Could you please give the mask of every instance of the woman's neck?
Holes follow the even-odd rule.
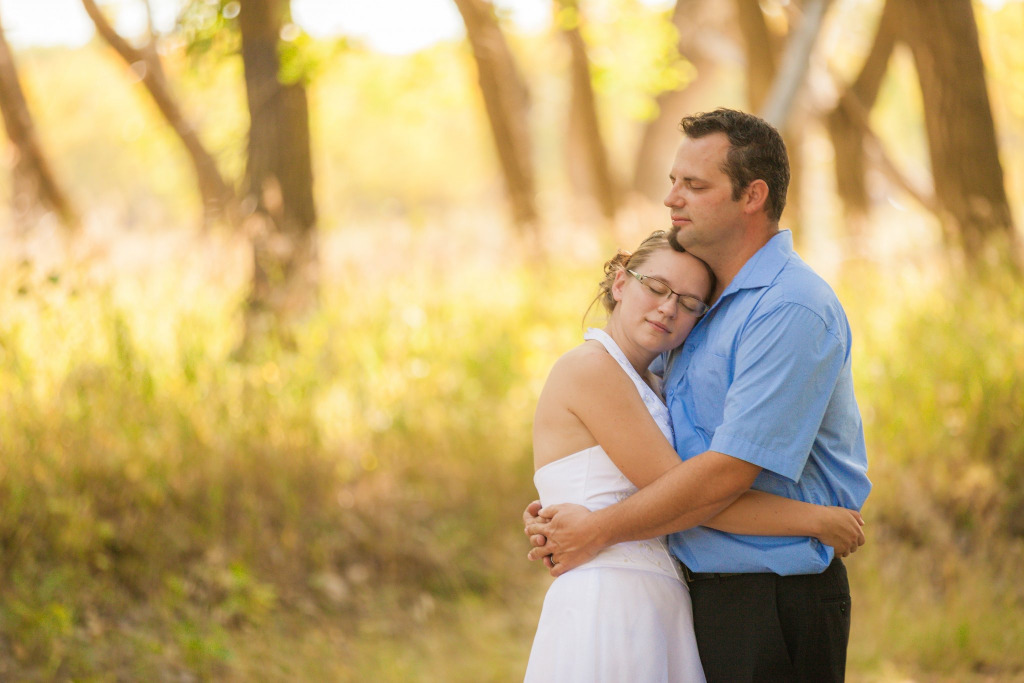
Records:
[[[612,339],[623,353],[632,366],[642,378],[647,379],[647,371],[651,363],[659,354],[637,344],[624,332],[614,312],[604,330]]]

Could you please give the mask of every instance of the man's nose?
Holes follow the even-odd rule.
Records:
[[[664,199],[664,205],[669,208],[681,206],[683,201],[682,196],[675,186],[672,186]]]

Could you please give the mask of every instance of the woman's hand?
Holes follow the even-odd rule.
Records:
[[[556,577],[592,559],[604,547],[598,537],[599,530],[592,521],[597,517],[583,506],[572,504],[561,504],[551,506],[538,511],[538,521],[527,524],[525,531],[532,541],[534,536],[539,535],[546,537],[547,541],[541,546],[534,547],[529,554],[530,560],[543,559],[552,576]]]
[[[545,523],[550,520],[538,516],[543,504],[538,499],[529,504],[523,513],[524,532],[531,544],[531,553],[527,556],[531,561],[536,559],[532,551],[538,548],[543,548],[547,542],[547,538],[542,534],[531,534],[529,529],[530,525],[537,525]],[[544,554],[542,558],[546,567],[550,570],[553,566],[550,554]]]
[[[813,535],[821,542],[834,548],[837,557],[846,557],[857,550],[866,540],[863,528],[865,522],[858,511],[841,507],[827,506],[819,506],[818,511],[818,531]]]

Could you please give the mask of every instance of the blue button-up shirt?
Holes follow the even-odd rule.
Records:
[[[830,286],[793,252],[791,232],[784,230],[773,237],[744,266],[711,309],[669,359],[665,381],[666,399],[672,418],[676,450],[684,460],[711,449],[763,467],[752,488],[808,502],[860,509],[870,490],[862,423],[854,395],[851,367],[851,333],[846,315]],[[699,527],[670,536],[671,551],[694,572],[773,572],[784,575],[822,572],[832,560],[832,549],[811,538],[736,535]]]

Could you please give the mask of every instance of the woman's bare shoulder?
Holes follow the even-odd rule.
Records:
[[[547,384],[570,389],[575,393],[601,391],[622,388],[623,384],[630,385],[628,377],[622,371],[617,362],[598,341],[587,341],[563,354],[554,364],[548,378]]]
[[[588,376],[597,375],[602,375],[611,369],[617,367],[617,363],[598,341],[587,341],[564,353],[555,363],[551,371],[551,377],[582,379]]]

